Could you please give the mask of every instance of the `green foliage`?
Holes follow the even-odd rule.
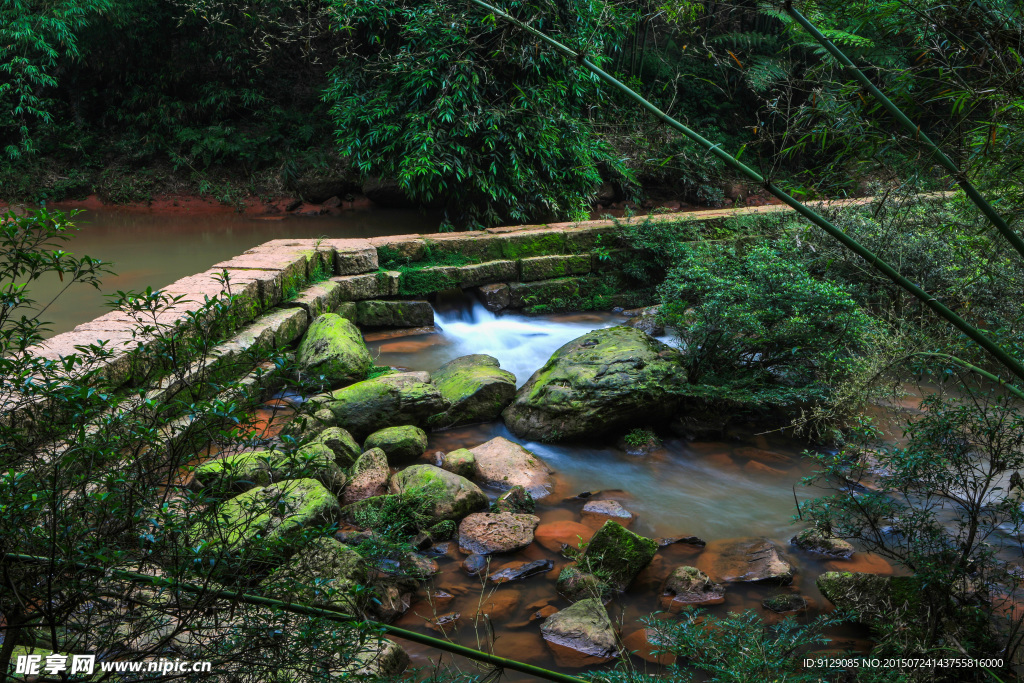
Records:
[[[840,285],[812,277],[805,260],[787,243],[763,243],[745,250],[743,244],[730,246],[698,243],[686,245],[682,256],[659,289],[663,302],[662,313],[667,325],[675,329],[683,349],[694,394],[776,405],[788,405],[827,398],[829,380],[852,370],[857,352],[869,342],[872,325],[869,318]]]
[[[627,446],[635,448],[645,446],[651,443],[660,444],[660,440],[653,430],[646,428],[636,428],[625,434],[624,441]]]
[[[338,145],[363,175],[393,178],[410,197],[423,203],[444,206],[450,222],[471,226],[509,221],[526,222],[555,215],[584,216],[601,178],[599,166],[621,177],[625,168],[595,132],[585,109],[601,96],[595,79],[567,67],[561,57],[542,47],[523,43],[523,37],[495,19],[453,3],[416,0],[387,0],[373,3],[334,2],[333,6],[350,37],[348,58],[334,69],[325,97],[330,106]],[[571,14],[541,3],[515,2],[503,9],[525,17],[540,13],[545,27],[570,43],[595,45],[598,52],[610,35],[614,7],[598,0],[575,2]]]

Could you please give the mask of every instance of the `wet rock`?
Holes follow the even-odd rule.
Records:
[[[314,439],[325,430],[336,425],[336,420],[332,412],[320,408],[312,414],[297,415],[283,427],[281,434],[285,436],[290,436],[295,438],[298,443],[306,442]]]
[[[373,433],[365,440],[364,450],[378,448],[386,454],[389,464],[397,465],[417,460],[426,450],[428,442],[426,433],[418,427],[410,425],[383,428]]]
[[[372,582],[371,590],[373,597],[367,604],[367,610],[372,617],[381,622],[390,623],[408,611],[414,594],[420,584],[417,580],[401,575],[380,577]]]
[[[487,310],[495,313],[505,309],[510,305],[511,301],[509,286],[500,282],[499,284],[490,284],[481,286],[478,290],[480,299]]]
[[[433,630],[443,633],[450,633],[457,630],[462,616],[460,612],[453,611],[448,613],[436,616],[427,620],[427,626]]]
[[[627,510],[616,500],[600,500],[596,501],[591,501],[585,504],[582,510],[582,516],[600,519],[611,519],[620,523],[624,526],[629,526],[634,519],[634,515]]]
[[[427,327],[434,325],[433,309],[427,301],[403,301],[363,300],[356,303],[356,321],[360,327],[371,328],[404,328]]]
[[[808,607],[808,601],[802,596],[798,594],[782,594],[763,599],[761,605],[767,610],[777,613],[793,613],[806,611]]]
[[[569,607],[549,616],[541,625],[541,633],[545,640],[574,650],[581,653],[598,657],[614,657],[618,655],[618,646],[614,627],[601,601],[596,599],[587,599],[575,603]]]
[[[765,475],[773,477],[781,477],[786,476],[786,472],[782,470],[766,465],[757,461],[751,460],[746,463],[743,467],[744,471],[756,475]]]
[[[530,614],[528,621],[532,622],[535,621],[542,621],[559,611],[554,605],[546,605],[541,607],[534,612]]]
[[[660,306],[653,306],[640,309],[634,309],[630,311],[623,312],[630,318],[626,324],[647,334],[653,336],[663,335],[665,331],[664,323],[660,313]],[[631,317],[630,313],[635,313]]]
[[[308,477],[254,488],[220,504],[213,515],[191,526],[183,541],[192,547],[199,547],[203,541],[208,541],[204,551],[217,554],[218,571],[232,571],[240,568],[231,561],[231,555],[243,552],[258,555],[260,563],[280,561],[289,550],[304,543],[310,528],[337,523],[340,518],[339,500],[319,482]]]
[[[428,601],[432,608],[437,609],[442,609],[451,603],[454,599],[454,595],[446,590],[442,589],[437,589],[432,591],[428,595]]]
[[[462,448],[440,456],[438,464],[442,469],[467,478],[472,477],[475,471],[475,457],[469,449]]]
[[[536,507],[534,499],[526,489],[522,486],[516,485],[501,495],[493,505],[496,512],[503,512],[529,514],[533,513]]]
[[[410,663],[409,655],[403,648],[393,641],[383,638],[376,640],[371,638],[359,646],[359,650],[348,665],[341,672],[345,674],[351,674],[354,680],[373,680],[379,678],[388,678],[400,675],[407,669]]]
[[[405,497],[418,497],[422,502],[421,511],[437,520],[448,520],[457,521],[472,513],[486,510],[489,505],[488,498],[475,484],[464,478],[431,465],[412,465],[393,476],[390,483],[391,493]]]
[[[769,540],[756,538],[736,541],[716,542],[697,558],[697,563],[700,569],[724,582],[752,582],[779,585],[789,585],[793,579],[793,568],[782,556],[777,546]]]
[[[372,362],[369,352],[364,343],[360,331],[349,321],[336,314],[328,313],[317,317],[309,327],[296,352],[296,363],[299,369],[308,376],[323,376],[328,383],[335,385],[357,381],[365,378]]]
[[[653,629],[639,629],[624,637],[622,643],[625,650],[649,662],[663,666],[669,666],[675,662],[676,657],[669,652],[664,652],[666,646],[661,644],[657,632]]]
[[[586,543],[595,534],[595,530],[585,525],[571,521],[560,521],[539,525],[535,532],[535,540],[543,547],[552,552],[561,552],[563,545],[572,548],[578,548],[581,543]]]
[[[477,554],[471,554],[464,559],[461,566],[466,573],[471,576],[476,576],[486,571],[488,564],[488,560],[485,555]]]
[[[505,513],[475,513],[464,518],[459,527],[459,546],[465,552],[487,555],[497,553],[513,552],[529,545],[533,542],[535,529],[539,523],[539,518],[532,515]]]
[[[448,407],[437,388],[429,383],[429,374],[424,372],[407,372],[392,374],[356,383],[330,393],[311,397],[308,401],[332,411],[338,424],[346,429],[357,439],[364,439],[373,432],[394,425],[425,425],[429,417],[444,411]]]
[[[678,536],[674,537],[663,537],[655,539],[655,541],[659,547],[664,547],[678,543],[682,544],[691,545],[699,547],[703,547],[707,545],[707,541],[695,536]]]
[[[214,494],[232,492],[240,493],[258,486],[266,486],[276,482],[307,477],[316,480],[337,494],[344,488],[347,478],[341,468],[336,464],[334,454],[323,444],[311,443],[294,452],[274,451],[256,451],[232,454],[203,463],[195,468],[191,488]]]
[[[837,609],[851,612],[863,623],[872,626],[883,624],[897,624],[909,617],[916,621],[926,607],[922,595],[922,582],[914,577],[881,576],[860,572],[827,572],[817,577],[816,584],[823,596],[835,605]]]
[[[385,453],[381,450],[376,448],[365,452],[356,461],[351,470],[351,478],[343,493],[342,503],[347,506],[372,497],[381,496],[387,492],[390,471]]]
[[[562,569],[556,583],[556,591],[570,602],[591,598],[596,598],[605,603],[614,592],[611,586],[591,573],[580,570],[578,566],[568,565]]]
[[[408,553],[403,559],[400,565],[402,571],[411,576],[424,579],[436,574],[440,571],[438,563],[436,561],[418,553]]]
[[[448,362],[431,375],[431,380],[449,405],[448,411],[430,418],[430,427],[441,428],[496,420],[515,395],[516,378],[513,374],[500,368],[498,359],[488,355],[476,354],[460,357]]]
[[[724,602],[726,589],[723,585],[714,583],[707,574],[695,567],[689,566],[683,566],[675,569],[666,580],[662,593],[671,603],[700,605],[717,604]]]
[[[535,500],[546,497],[553,487],[551,471],[539,457],[522,446],[502,437],[496,437],[470,450],[475,457],[475,466],[474,477],[485,485],[502,490],[507,490],[514,486],[523,486]]]
[[[677,396],[687,383],[681,353],[639,331],[628,327],[614,327],[591,332],[561,347],[530,379],[517,393],[512,403],[503,413],[506,424],[513,433],[523,438],[551,441],[596,436],[639,422],[667,418],[678,403]]]
[[[314,441],[325,446],[331,450],[335,457],[335,462],[341,467],[350,467],[364,451],[358,444],[348,431],[340,427],[333,426],[325,429],[318,434]],[[333,418],[333,414],[328,411],[320,411],[317,413],[325,412]]]
[[[350,614],[357,614],[363,600],[356,597],[355,587],[367,584],[368,573],[364,560],[356,551],[332,538],[324,537],[314,540],[290,559],[287,564],[275,570],[259,585],[267,594],[289,602],[297,602],[343,610]]]
[[[507,588],[503,588],[489,594],[483,598],[475,612],[475,618],[486,617],[493,622],[505,622],[519,607],[522,598],[518,591]]]
[[[634,579],[652,560],[658,547],[654,541],[631,532],[609,519],[593,536],[587,546],[581,560],[581,567],[588,571],[604,578],[615,590],[624,591]]]
[[[811,527],[800,532],[791,539],[791,544],[800,549],[812,554],[834,559],[849,559],[854,554],[854,548],[849,542],[825,534]]]
[[[537,575],[546,573],[554,568],[554,562],[550,560],[537,560],[532,562],[524,563],[504,568],[490,575],[490,580],[495,583],[502,583],[526,579]]]

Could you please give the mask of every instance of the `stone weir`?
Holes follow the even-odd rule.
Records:
[[[432,310],[423,300],[435,292],[456,288],[476,290],[486,307],[493,311],[524,308],[557,299],[570,300],[597,274],[613,270],[626,250],[614,248],[619,225],[633,221],[691,221],[718,225],[758,215],[791,212],[788,206],[768,206],[659,215],[629,219],[492,228],[485,231],[394,236],[366,239],[282,239],[269,241],[205,271],[174,282],[161,290],[178,301],[160,314],[159,325],[170,326],[183,323],[209,299],[235,294],[234,320],[223,343],[214,350],[214,355],[229,355],[234,350],[254,346],[284,346],[299,340],[316,315],[334,311],[363,327],[413,327],[432,324]],[[137,322],[117,310],[51,338],[33,348],[36,355],[53,360],[76,352],[76,347],[103,343],[111,352],[99,362],[106,385],[114,390],[138,377],[139,347],[147,341],[137,333]],[[462,261],[463,265],[430,265]],[[863,203],[871,200],[851,200],[843,203]]]

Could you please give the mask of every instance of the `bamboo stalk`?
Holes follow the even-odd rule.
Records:
[[[914,139],[920,140],[937,162],[952,174],[957,183],[996,229],[1013,247],[1024,258],[1024,242],[1003,219],[973,185],[961,170],[918,125],[914,124],[906,114],[871,82],[863,72],[835,45],[792,5],[792,0],[786,0],[785,9],[795,21],[799,24],[820,44],[845,67],[848,72],[879,101],[882,105]]]
[[[299,603],[291,603],[267,597],[223,589],[217,590],[130,571],[92,566],[85,563],[60,561],[81,570],[119,578],[134,582],[196,594],[223,598],[243,603],[264,606],[298,614],[322,618],[341,623],[361,623],[399,638],[426,645],[444,651],[501,668],[518,671],[557,683],[589,683],[582,679],[474,649],[398,627],[356,617],[333,609],[313,607]],[[2,557],[4,561],[40,564],[51,564],[51,558],[12,553],[5,553]]]
[[[828,220],[800,202],[722,149],[720,143],[713,143],[663,112],[650,102],[578,53],[543,33],[482,0],[469,0],[475,4],[514,24],[545,42],[635,101],[661,121],[685,135],[733,169],[761,185],[770,193],[784,202],[866,261],[895,283],[918,299],[980,346],[1001,365],[1020,378],[1024,380],[1024,366],[981,332],[935,298],[914,284],[881,258],[857,242]]]

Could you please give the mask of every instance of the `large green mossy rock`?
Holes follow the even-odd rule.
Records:
[[[365,378],[372,364],[372,360],[358,328],[350,321],[334,313],[329,313],[318,316],[310,326],[300,344],[296,353],[296,362],[299,369],[308,375],[323,376],[327,382],[334,385],[351,383]]]
[[[356,383],[333,392],[312,397],[308,400],[331,411],[334,415],[338,425],[346,429],[357,439],[364,439],[373,432],[395,425],[407,425],[426,426],[429,417],[445,411],[448,405],[436,387],[429,383],[429,374],[425,372],[405,372],[392,374]]]
[[[612,520],[608,520],[593,536],[587,546],[580,563],[581,569],[600,577],[617,590],[624,591],[642,570],[650,563],[659,547],[655,541],[631,532]]]
[[[296,548],[320,535],[321,527],[331,527],[340,520],[340,506],[337,498],[318,481],[308,478],[302,478],[251,489],[220,504],[211,516],[193,524],[189,531],[187,541],[191,547],[202,547],[201,552],[219,560],[225,568],[235,568],[241,565],[259,562],[279,562]]]
[[[350,467],[363,452],[358,443],[347,430],[339,427],[328,427],[319,433],[314,440],[315,443],[324,445],[331,450],[335,457],[335,462],[341,467]]]
[[[276,599],[343,610],[351,614],[357,613],[361,605],[356,588],[368,582],[368,572],[365,560],[354,550],[331,537],[322,537],[314,540],[307,546],[298,552],[284,565],[274,570],[260,585],[265,595],[272,596]]]
[[[332,491],[340,492],[346,484],[346,476],[342,468],[338,466],[334,452],[325,445],[318,443],[311,443],[294,452],[272,451],[264,450],[232,454],[206,462],[196,467],[194,471],[193,488],[216,494],[230,492],[243,492],[256,487],[292,479],[310,478],[318,481]]]
[[[364,450],[378,448],[386,454],[388,461],[391,465],[403,464],[416,460],[427,450],[428,440],[426,433],[418,427],[409,425],[384,428],[375,432],[368,437],[364,444]]]
[[[489,500],[480,488],[466,478],[431,465],[414,465],[392,476],[390,483],[390,493],[397,495],[418,499],[423,512],[438,521],[445,520],[458,521],[470,514],[487,510],[489,506]]]
[[[825,572],[817,577],[816,584],[823,596],[835,605],[838,610],[847,611],[855,615],[859,621],[870,626],[897,623],[897,618],[916,620],[921,614],[923,606],[921,581],[914,577],[883,576],[859,572],[833,572]]]
[[[680,352],[635,329],[621,326],[591,332],[561,347],[519,390],[503,416],[508,428],[520,438],[550,441],[596,436],[617,429],[669,417],[688,382]]]
[[[431,417],[429,423],[433,427],[440,428],[484,422],[497,419],[512,400],[515,394],[516,377],[512,373],[501,369],[497,359],[488,355],[476,354],[460,357],[448,362],[431,375],[431,380],[450,406],[444,413]]]

